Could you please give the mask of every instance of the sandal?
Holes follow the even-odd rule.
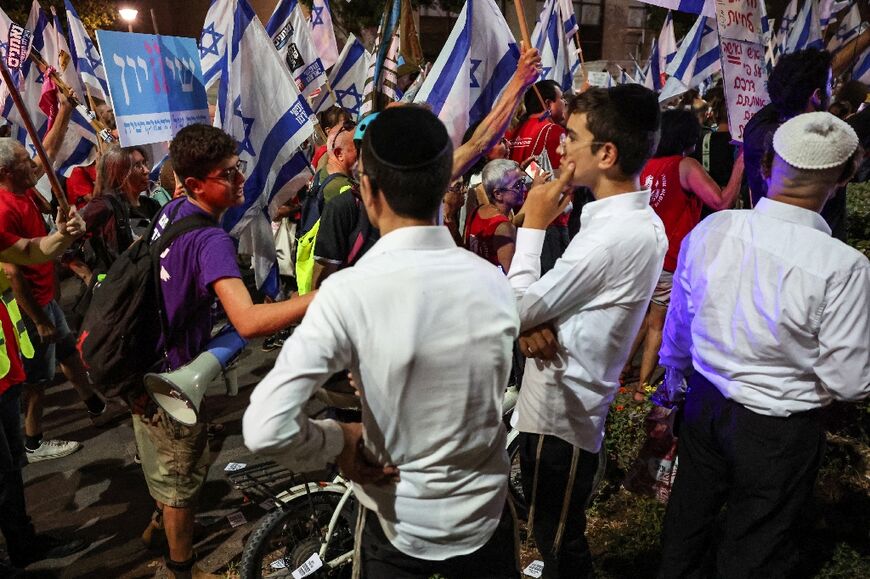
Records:
[[[645,402],[649,397],[656,389],[647,382],[637,384],[634,390],[633,399],[636,402]]]

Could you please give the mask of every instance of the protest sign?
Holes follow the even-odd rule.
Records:
[[[743,132],[748,121],[769,102],[767,87],[767,75],[764,58],[765,52],[762,35],[760,0],[716,0],[716,14],[720,45],[720,55],[731,137],[738,142],[743,142]]]
[[[97,30],[97,37],[103,59],[121,145],[125,147],[171,140],[181,128],[194,123],[210,124],[206,92],[204,86],[199,52],[194,39],[188,38]]]
[[[590,86],[600,87],[605,88],[609,86],[610,80],[610,72],[587,71],[587,81]]]

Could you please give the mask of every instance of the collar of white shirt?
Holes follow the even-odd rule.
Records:
[[[361,259],[360,263],[374,256],[397,250],[429,250],[448,249],[457,247],[447,228],[443,226],[410,226],[396,229],[381,237]]]
[[[760,199],[754,210],[769,217],[796,224],[811,227],[829,235],[832,235],[832,230],[818,212],[806,209],[765,197]]]
[[[633,210],[639,210],[649,207],[649,203],[651,192],[649,189],[639,191],[619,194],[585,204],[582,209],[581,222],[581,226],[587,226],[591,220],[604,216],[616,213],[621,213]]]

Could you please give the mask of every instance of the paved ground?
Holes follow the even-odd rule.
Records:
[[[45,561],[28,567],[28,575],[35,577],[150,577],[161,572],[160,555],[146,551],[140,542],[139,535],[148,522],[153,508],[139,464],[134,464],[135,444],[129,418],[106,430],[93,427],[75,393],[67,382],[49,389],[45,408],[46,436],[83,442],[84,448],[71,456],[27,466],[24,470],[28,508],[38,530],[78,536],[92,543],[88,550],[63,560]],[[251,344],[240,361],[239,376],[240,394],[232,398],[220,394],[221,384],[213,384],[215,395],[207,399],[212,422],[225,425],[224,432],[211,441],[212,463],[204,489],[198,519],[206,528],[207,536],[197,543],[198,550],[207,555],[205,566],[212,571],[222,569],[241,552],[244,538],[250,531],[251,523],[233,529],[226,516],[241,509],[249,521],[262,515],[259,507],[243,504],[242,496],[230,486],[223,469],[228,462],[252,463],[258,460],[242,446],[241,419],[253,387],[271,368],[278,351],[263,353],[258,340]]]

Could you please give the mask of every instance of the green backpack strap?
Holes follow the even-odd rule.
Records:
[[[299,238],[297,244],[296,267],[296,277],[299,295],[303,295],[312,291],[314,266],[315,262],[314,249],[317,233],[319,229],[320,221],[319,218],[309,231]]]

